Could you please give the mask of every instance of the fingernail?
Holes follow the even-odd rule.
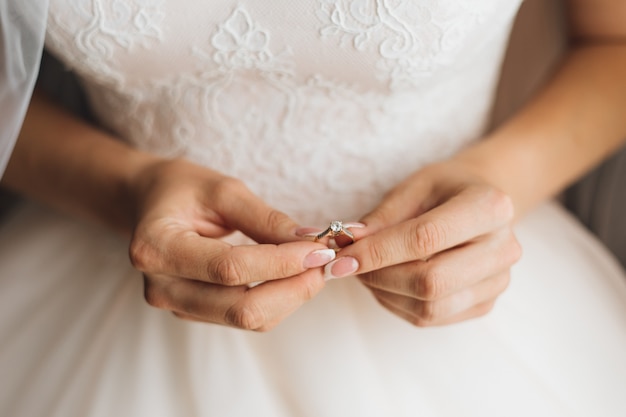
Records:
[[[359,266],[358,261],[354,258],[346,256],[333,261],[325,266],[324,271],[324,277],[326,281],[333,279],[344,277],[352,274],[358,270]]]
[[[295,230],[295,234],[299,237],[314,237],[316,236],[324,230],[322,229],[321,229],[313,227],[300,227]]]
[[[303,265],[307,269],[319,267],[325,265],[334,259],[336,255],[335,251],[332,249],[320,249],[312,252],[305,257]]]

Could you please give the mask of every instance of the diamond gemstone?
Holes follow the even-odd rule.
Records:
[[[339,233],[342,231],[343,227],[342,222],[340,221],[334,221],[330,223],[330,228],[333,233]]]

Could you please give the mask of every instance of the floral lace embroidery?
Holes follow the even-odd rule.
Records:
[[[324,26],[319,31],[323,39],[338,39],[340,45],[345,48],[351,46],[358,51],[368,51],[378,53],[380,57],[377,67],[379,80],[388,82],[390,88],[396,90],[404,87],[417,85],[454,58],[454,52],[464,42],[464,37],[474,26],[482,21],[489,12],[488,2],[474,2],[468,7],[459,2],[425,0],[420,2],[397,0],[319,0],[319,9],[317,15]],[[445,19],[433,17],[433,9],[444,15]]]
[[[69,2],[74,12],[68,15],[62,14],[57,14],[49,21],[50,26],[63,29],[48,32],[64,36],[49,36],[48,39],[62,48],[69,38],[73,38],[75,46],[80,52],[80,56],[75,56],[72,63],[77,69],[97,75],[101,82],[120,84],[124,82],[125,77],[117,70],[110,63],[119,48],[132,52],[136,47],[151,48],[162,39],[161,25],[164,17],[162,10],[163,0],[79,0]]]
[[[209,46],[192,48],[193,55],[198,59],[196,72],[185,75],[186,83],[195,85],[205,118],[209,121],[215,136],[222,138],[254,134],[258,135],[261,130],[273,129],[284,125],[294,106],[295,74],[293,58],[288,48],[276,55],[269,47],[270,36],[268,31],[260,27],[243,7],[237,7],[223,23],[218,25],[217,31],[211,37]],[[248,97],[247,104],[244,108],[228,98],[241,95],[240,86],[246,86]],[[268,119],[269,106],[263,106],[262,101],[280,103],[280,110]]]
[[[211,39],[211,44],[216,50],[213,56],[214,62],[219,65],[222,71],[242,69],[255,69],[263,71],[280,72],[291,74],[293,70],[293,64],[287,60],[278,60],[269,49],[269,34],[253,22],[249,14],[239,6],[224,23],[220,25],[218,31]],[[200,51],[196,47],[194,51]]]

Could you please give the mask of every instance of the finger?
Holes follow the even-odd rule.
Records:
[[[496,298],[508,287],[510,280],[510,275],[507,271],[496,276],[486,279],[471,287],[438,300],[429,301],[417,299],[372,288],[372,292],[379,301],[384,301],[385,306],[394,306],[395,311],[400,310],[404,312],[403,317],[407,316],[411,316],[415,322],[424,323],[434,323],[445,322],[448,318],[458,316],[462,313]]]
[[[282,243],[299,240],[295,232],[298,226],[289,216],[271,207],[253,193],[239,180],[226,177],[214,185],[211,194],[214,198],[211,204],[217,212],[231,229],[239,230],[257,242],[262,243]]]
[[[367,225],[367,229],[363,231],[364,235],[375,233],[383,229],[418,216],[431,209],[435,204],[432,181],[422,175],[416,174],[404,181],[389,192],[375,209],[361,218],[360,222]]]
[[[335,257],[335,252],[320,243],[302,241],[277,245],[266,244],[260,245],[232,246],[224,242],[203,237],[189,231],[167,230],[154,239],[135,237],[130,245],[130,257],[135,268],[144,272],[182,277],[227,286],[245,285],[253,282],[274,280],[293,276],[311,268],[316,268],[326,264]]]
[[[486,314],[490,313],[495,305],[496,301],[497,300],[493,299],[480,304],[476,305],[465,311],[452,316],[446,317],[445,319],[433,322],[430,323],[430,327],[448,325],[465,321],[485,316]]]
[[[510,227],[495,232],[466,245],[459,246],[437,254],[425,261],[416,261],[377,270],[359,276],[360,280],[369,287],[422,300],[436,300],[474,285],[488,276],[493,276],[510,268],[521,257],[521,248]]]
[[[379,300],[380,304],[397,316],[403,319],[417,327],[432,327],[448,325],[470,320],[484,316],[492,310],[495,304],[495,300],[489,301],[475,306],[470,309],[458,314],[437,322],[426,322],[390,304],[383,300]]]
[[[196,281],[156,275],[146,276],[145,297],[147,302],[154,307],[172,311],[183,318],[225,325],[242,329],[264,331],[274,326],[319,292],[324,287],[325,283],[320,270],[312,270],[291,278],[267,283],[251,288],[245,286],[227,287]]]
[[[492,189],[485,191],[482,187],[467,189],[444,203],[416,218],[390,227],[361,239],[341,251],[341,257],[326,267],[329,278],[343,276],[335,274],[334,267],[346,257],[354,258],[350,262],[358,265],[356,270],[349,272],[361,274],[386,267],[420,259],[426,259],[435,254],[469,241],[499,228],[509,223],[513,217],[513,208],[511,200],[507,195]]]
[[[172,314],[176,317],[182,320],[197,322],[208,323],[213,324],[217,324],[204,319],[193,316],[188,314],[182,313],[176,311],[172,311]]]

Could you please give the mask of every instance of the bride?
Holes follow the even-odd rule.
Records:
[[[553,416],[622,415],[626,378],[626,276],[604,248],[555,203],[543,203],[620,146],[625,136],[626,9],[609,0],[569,0],[572,46],[557,75],[532,102],[495,132],[484,134],[509,30],[522,0],[438,1],[362,0],[175,2],[160,0],[50,0],[45,46],[79,76],[102,130],[75,119],[35,91],[1,184],[39,202],[23,202],[0,227],[0,414],[8,416],[251,416]]]

